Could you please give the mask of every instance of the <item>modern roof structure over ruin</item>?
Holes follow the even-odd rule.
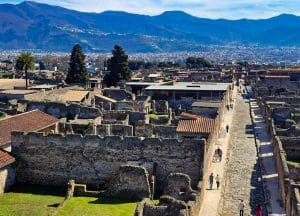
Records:
[[[73,90],[68,90],[67,92],[62,95],[64,101],[69,102],[79,102],[83,101],[86,96],[88,95],[89,91]]]
[[[28,132],[32,132],[39,131],[51,126],[55,125],[59,120],[56,118],[40,111],[38,110],[34,110],[29,112],[28,112],[9,117],[4,119],[0,120],[0,146],[4,145],[11,142],[11,132],[16,131]]]
[[[176,82],[172,84],[174,85],[152,85],[146,88],[146,90],[175,90],[182,91],[180,90],[187,91],[226,91],[226,90],[230,84],[231,83],[224,83],[204,82]]]
[[[23,79],[0,79],[0,89],[13,89],[17,87],[25,87],[26,85],[25,80]]]

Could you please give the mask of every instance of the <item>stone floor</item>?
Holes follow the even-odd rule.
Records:
[[[227,160],[226,176],[222,192],[222,200],[219,207],[220,214],[226,216],[238,215],[238,204],[242,198],[246,204],[245,209],[245,216],[251,215],[255,215],[255,209],[257,204],[263,204],[265,203],[261,178],[260,167],[255,143],[253,126],[251,121],[249,107],[249,100],[245,99],[245,95],[238,95],[236,102],[233,121],[231,127],[230,149]],[[263,206],[264,211],[263,215],[267,215],[265,206]]]
[[[266,124],[263,118],[262,113],[255,100],[250,102],[251,106],[251,110],[254,121],[257,141],[258,145],[259,155],[261,163],[263,184],[268,198],[266,201],[269,215],[272,216],[286,215],[283,207],[283,203],[280,192],[279,187],[278,173],[276,167],[276,162],[275,157],[273,153],[273,147],[271,143],[271,138],[267,130]]]

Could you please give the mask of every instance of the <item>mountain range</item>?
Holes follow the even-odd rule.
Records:
[[[283,14],[272,18],[255,20],[245,19],[234,20],[201,18],[190,15],[182,11],[168,11],[156,16],[141,15],[118,11],[107,11],[100,13],[89,13],[76,11],[56,6],[38,3],[30,1],[26,1],[17,5],[9,4],[0,4],[0,49],[4,50],[19,49],[27,50],[32,49],[46,51],[69,51],[75,43],[80,43],[83,47],[85,51],[96,52],[109,52],[116,43],[120,44],[129,52],[163,52],[186,51],[196,51],[204,47],[202,45],[244,45],[249,46],[253,45],[270,46],[300,46],[300,17],[288,14]]]

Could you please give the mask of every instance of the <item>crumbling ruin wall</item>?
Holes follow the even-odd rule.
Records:
[[[190,201],[195,201],[196,199],[196,191],[191,188],[191,181],[190,177],[182,173],[171,173],[168,177],[166,182],[166,186],[164,189],[164,194],[167,195],[174,197],[176,199],[187,202]]]
[[[121,166],[116,175],[112,180],[109,185],[108,189],[106,191],[105,195],[109,197],[115,197],[120,199],[135,200],[141,200],[144,198],[150,198],[151,194],[150,189],[150,184],[148,180],[149,176],[148,172],[144,167],[131,165],[125,165]]]
[[[157,114],[161,115],[164,114],[168,114],[169,112],[169,105],[168,101],[164,100],[153,100],[152,103],[152,108],[154,113]]]
[[[102,123],[105,124],[121,124],[128,125],[129,123],[129,117],[125,112],[121,111],[107,111],[109,112],[105,112],[103,115]]]
[[[133,136],[133,126],[129,125],[115,124],[102,124],[96,126],[96,135],[98,135],[102,137],[109,136],[125,136],[123,137],[129,136]]]
[[[64,103],[54,102],[48,102],[28,101],[19,101],[19,108],[23,110],[18,110],[21,112],[30,111],[35,109],[39,109],[41,111],[58,118],[62,118],[73,119],[77,118],[84,119],[93,119],[98,117],[102,115],[99,109],[90,107],[86,107],[78,104],[72,104],[68,105]]]
[[[154,126],[153,130],[153,134],[154,133],[156,137],[167,138],[177,138],[178,136],[177,131],[176,133],[176,129],[177,127],[175,126]]]
[[[288,161],[289,160],[299,160],[300,158],[300,137],[280,137],[280,139],[282,143],[282,145],[286,153]]]
[[[1,194],[7,191],[15,182],[15,171],[14,164],[10,164],[10,165],[0,168],[0,194]]]
[[[162,184],[170,173],[175,172],[180,172],[190,176],[192,188],[196,188],[198,182],[202,177],[203,158],[205,146],[205,140],[189,140],[179,141],[175,139],[166,139],[162,140],[155,138],[146,138],[142,141],[136,137],[128,137],[122,138],[118,136],[114,136],[102,138],[94,135],[87,135],[83,137],[80,135],[68,135],[64,136],[56,134],[51,134],[44,136],[40,133],[32,133],[24,134],[20,132],[13,132],[12,137],[12,151],[16,158],[16,179],[21,182],[34,184],[49,185],[66,185],[69,179],[74,179],[76,182],[86,184],[94,188],[103,188],[117,172],[120,166],[124,164],[128,161],[137,161],[142,160],[156,163],[156,179],[157,191],[162,191]]]
[[[139,123],[139,124],[135,126],[135,130],[134,132],[135,136],[142,137],[152,137],[154,133],[153,132],[153,125],[151,124],[147,124]]]

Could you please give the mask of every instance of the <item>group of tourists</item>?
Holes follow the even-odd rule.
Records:
[[[219,189],[220,185],[220,178],[218,174],[217,174],[216,178],[212,172],[211,175],[209,177],[209,187],[211,191],[213,188],[214,180],[216,183],[217,191]]]
[[[222,154],[224,153],[222,151],[219,146],[215,151],[215,155],[216,161],[217,161],[221,162],[222,158]]]

